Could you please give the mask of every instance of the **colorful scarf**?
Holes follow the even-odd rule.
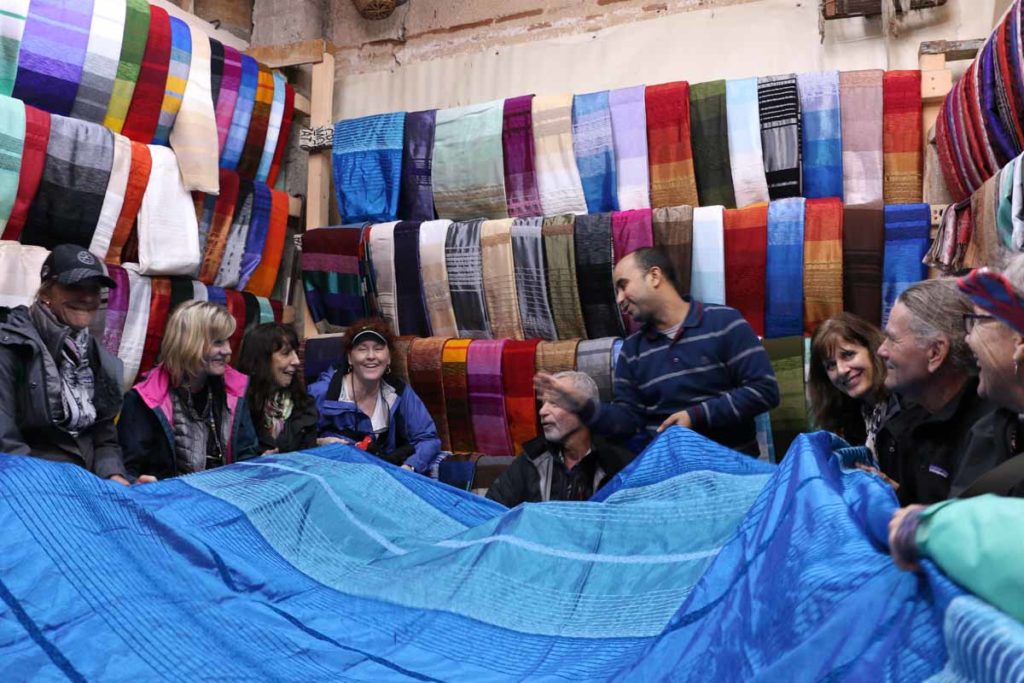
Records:
[[[890,205],[884,208],[885,234],[884,260],[882,286],[882,326],[886,324],[893,305],[898,297],[907,287],[926,278],[928,269],[921,262],[928,248],[930,236],[931,210],[928,204]]]
[[[271,206],[269,214],[269,223],[259,263],[245,287],[248,291],[259,297],[270,297],[276,283],[287,234],[289,197],[284,191],[271,191]]]
[[[26,123],[26,108],[22,102],[5,96],[0,96],[0,233],[4,232],[16,199],[21,174],[22,154],[25,145]],[[0,14],[0,22],[4,15]]]
[[[723,239],[725,262],[725,269],[729,276],[726,280],[726,304],[740,311],[758,336],[765,336],[765,283],[769,282],[766,276],[768,241],[768,204],[762,203],[747,208],[726,210],[723,219]]]
[[[772,202],[768,208],[767,221],[767,257],[766,261],[764,317],[765,321],[764,335],[767,339],[803,334],[803,281],[805,200],[801,198],[788,198]],[[731,277],[735,273],[729,269]]]
[[[431,173],[436,109],[407,113],[405,118],[398,211],[398,217],[408,220],[430,221],[435,217],[433,196],[431,186]]]
[[[267,177],[267,184],[272,187],[276,186],[277,180],[282,163],[285,148],[288,144],[291,133],[294,110],[295,92],[290,84],[284,83],[285,93],[284,108],[282,116],[281,128],[276,147]]]
[[[849,206],[881,206],[883,202],[883,119],[877,115],[883,105],[883,70],[878,70],[841,72],[839,76],[841,133],[844,201]]]
[[[535,154],[532,109],[533,95],[505,99],[503,107],[503,129],[502,133],[505,192],[509,215],[516,217],[538,216],[544,213],[538,191],[535,163]]]
[[[138,214],[139,262],[141,275],[191,275],[200,264],[201,255],[198,240],[198,227],[192,197],[182,184],[176,157],[169,148],[151,144],[150,151],[152,163],[148,184]]]
[[[128,279],[129,302],[118,350],[118,356],[124,364],[124,390],[131,388],[139,371],[146,339],[152,294],[152,279],[139,275],[136,264],[127,264],[122,268]]]
[[[475,445],[478,452],[488,455],[514,455],[503,392],[502,358],[506,340],[496,340],[476,340],[469,347],[467,354],[467,383]]]
[[[334,325],[346,326],[367,315],[360,274],[358,256],[362,233],[362,225],[314,229],[302,234],[301,264],[303,282],[308,308],[314,322],[325,320]]]
[[[577,338],[560,341],[541,341],[536,348],[535,359],[536,372],[554,374],[559,372],[576,370],[577,347],[580,342]]]
[[[536,181],[543,215],[555,215],[561,213],[587,213],[587,207],[579,173],[573,152],[572,141],[572,95],[534,97],[532,104],[533,134],[533,145],[536,151]],[[532,216],[541,215],[533,211]]]
[[[480,240],[483,270],[483,289],[492,333],[495,338],[524,339],[521,316],[519,312],[512,245],[512,226],[515,219],[488,220],[482,224]]]
[[[114,138],[110,131],[98,125],[61,116],[52,115],[45,164],[38,190],[21,237],[22,242],[51,248],[62,243],[89,245],[100,215],[113,162]]]
[[[238,195],[235,205],[235,210],[226,239],[226,243],[214,284],[219,287],[226,288],[232,288],[236,287],[240,277],[247,236],[252,222],[255,194],[253,182],[244,178],[240,178]]]
[[[613,263],[617,264],[625,256],[638,249],[653,246],[652,213],[650,209],[614,212],[612,215]]]
[[[885,245],[885,214],[882,208],[848,207],[844,210],[843,251],[843,297],[845,310],[861,317],[876,326],[880,326],[882,319],[882,270]]]
[[[259,79],[259,65],[255,60],[247,55],[240,55],[240,76],[233,113],[221,154],[220,167],[238,171],[238,165],[243,153],[254,109]],[[222,82],[222,99],[227,77]],[[227,49],[224,65],[228,65]]]
[[[614,398],[613,385],[613,373],[616,356],[615,349],[616,342],[621,340],[615,336],[580,341],[577,347],[576,362],[577,370],[590,376],[595,382],[599,391],[599,397],[602,402],[609,402]]]
[[[333,171],[339,209],[344,222],[379,221],[394,220],[397,214],[401,174],[402,141],[405,114],[400,112],[339,121],[335,125],[333,143]]]
[[[158,124],[167,81],[172,45],[170,17],[166,11],[158,6],[151,6],[149,28],[146,45],[131,102],[121,133],[135,141],[149,144],[153,140]]]
[[[176,17],[170,17],[171,37],[171,50],[164,95],[157,126],[153,139],[153,144],[168,145],[170,133],[179,112],[189,78],[193,45],[190,26]],[[207,66],[204,78],[208,78],[209,70]],[[208,47],[208,40],[195,41],[202,42]]]
[[[0,95],[10,96],[13,90],[18,68],[20,46],[24,31],[30,0],[8,0],[5,4],[5,10],[0,15]]]
[[[451,450],[451,442],[447,417],[446,402],[444,387],[443,352],[448,339],[441,337],[414,339],[411,344],[408,361],[408,369],[411,383],[433,420],[436,427],[442,450]]]
[[[439,110],[436,119],[431,182],[437,215],[442,218],[465,219],[480,217],[499,219],[508,217],[504,185],[502,136],[503,124],[503,100]]]
[[[448,274],[446,266],[446,242],[448,233],[452,225],[451,221],[442,219],[423,222],[420,226],[419,257],[422,274],[423,296],[429,319],[429,327],[434,335],[441,337],[453,337],[459,334],[449,288]]]
[[[109,264],[117,265],[121,263],[124,250],[134,231],[134,225],[148,184],[152,163],[149,147],[143,143],[131,141],[131,164],[122,205],[107,251],[105,260]]]
[[[256,177],[267,140],[267,135],[271,110],[274,98],[274,80],[273,75],[265,65],[258,65],[257,87],[250,121],[242,152],[237,169],[240,174],[244,177],[252,179]]]
[[[791,74],[758,78],[758,96],[762,146],[769,195],[772,200],[801,196],[801,124],[800,101],[796,76]]]
[[[608,97],[611,119],[615,159],[618,210],[650,208],[649,187],[649,176],[646,133],[647,127],[643,85],[609,91]]]
[[[506,414],[508,419],[510,437],[515,450],[521,450],[522,444],[539,436],[537,402],[534,394],[533,379],[536,373],[535,358],[539,339],[530,339],[523,341],[508,340],[504,345],[501,358],[503,387]]]
[[[455,452],[471,452],[476,450],[473,432],[468,391],[467,358],[472,339],[450,339],[445,343],[442,353],[443,392],[445,400],[445,414],[447,419],[450,445],[450,449]]]
[[[804,73],[797,76],[802,120],[802,151],[803,159],[802,172],[804,197],[843,197],[842,145],[840,113],[839,76],[837,70],[814,73]]]
[[[922,196],[922,157],[920,145],[922,126],[921,89],[921,72],[917,70],[907,71],[886,71],[883,77],[883,137],[884,167],[884,200],[886,204],[918,203]]]
[[[483,273],[481,239],[482,219],[453,223],[447,234],[445,249],[445,258],[452,304],[460,337],[479,338],[488,338],[492,336],[484,295]]]
[[[256,180],[260,182],[266,182],[277,147],[283,121],[286,97],[286,79],[281,73],[274,71],[272,75],[272,81],[273,93],[264,145],[256,173]]]
[[[11,95],[16,98],[53,114],[69,116],[73,108],[86,58],[93,13],[93,0],[77,0],[73,3],[62,0],[31,0],[21,39],[17,73]]]
[[[675,271],[675,286],[680,296],[690,293],[691,281],[693,234],[693,206],[677,206],[654,209],[652,216],[652,231],[654,246],[663,250],[672,264]]]
[[[215,114],[218,137],[218,153],[222,155],[231,129],[234,116],[241,83],[242,71],[242,55],[233,47],[224,44],[223,49],[224,56],[222,73],[218,95],[215,107]]]
[[[557,334],[548,295],[544,257],[544,243],[542,233],[543,217],[515,218],[512,227],[512,248],[514,264],[514,275],[520,315],[524,336],[529,339],[538,338],[553,340],[557,338]]]
[[[107,254],[123,207],[131,169],[132,153],[132,142],[123,136],[114,133],[114,149],[112,165],[103,203],[89,249],[94,254],[102,258]]]
[[[421,276],[421,267],[419,253],[420,233],[420,222],[399,222],[394,230],[394,267],[395,271],[397,311],[400,328],[403,334],[409,334],[417,336],[430,336],[431,332],[429,315],[426,309]]]
[[[544,217],[542,226],[543,246],[550,307],[558,339],[580,338],[585,336],[585,325],[578,292],[574,239],[574,227],[575,217],[572,213],[559,216]]]
[[[94,3],[86,57],[83,66],[81,81],[71,113],[72,117],[99,124],[103,124],[114,87],[125,28],[127,6],[125,2],[106,0],[100,0]]]
[[[382,317],[387,320],[396,334],[401,334],[397,312],[397,287],[394,254],[394,233],[398,222],[377,223],[372,226],[369,239],[378,309]]]
[[[246,234],[246,238],[237,287],[239,289],[246,289],[249,281],[260,264],[270,228],[272,197],[271,190],[263,183],[257,182],[253,183],[254,194],[252,215],[249,229]]]
[[[618,210],[616,166],[608,90],[594,93],[574,96],[572,116],[573,148],[589,213],[596,213]]]
[[[602,213],[578,216],[575,221],[574,245],[577,281],[580,302],[588,338],[593,338],[621,336],[624,328],[615,299],[615,293],[612,281],[613,259],[612,214]]]
[[[842,270],[843,210],[841,200],[834,198],[807,200],[805,207],[804,284],[804,316],[805,334],[811,335],[820,323],[843,311],[843,274]]]
[[[51,116],[47,113],[30,106],[24,106],[25,126],[24,140],[20,157],[20,167],[17,191],[10,214],[2,235],[3,240],[18,240],[28,216],[29,208],[37,193],[45,164],[50,131]]]
[[[106,109],[103,125],[116,133],[121,133],[133,98],[147,41],[150,21],[150,6],[146,0],[127,0],[125,20],[120,53],[115,79],[109,103]]]
[[[130,301],[130,283],[129,278],[125,270],[118,266],[107,266],[108,274],[115,282],[117,286],[108,290],[108,298],[104,329],[101,342],[110,354],[116,356],[118,355]]]
[[[726,298],[724,236],[724,209],[720,206],[693,208],[692,249],[692,264],[690,293],[694,299],[713,304],[725,304]]]
[[[225,169],[219,169],[220,194],[215,199],[214,208],[208,234],[202,254],[202,261],[197,277],[205,284],[212,286],[220,269],[239,196],[240,186],[240,178],[235,172]]]
[[[698,201],[690,132],[690,104],[689,85],[686,80],[647,87],[645,91],[645,101],[651,193],[651,205],[656,208],[680,205],[695,205]]]
[[[729,155],[728,124],[725,80],[719,80],[692,85],[690,90],[691,130],[695,170],[700,204],[704,206],[719,205],[732,208],[736,206]]]
[[[726,109],[729,161],[734,195],[737,206],[742,207],[758,202],[768,202],[769,195],[762,150],[759,111],[758,82],[756,78],[726,80]]]
[[[217,142],[217,129],[211,93],[210,72],[210,43],[202,33],[197,31],[192,35],[191,48],[191,62],[180,108],[169,136],[169,143],[177,157],[183,183],[186,189],[213,194],[220,193]]]

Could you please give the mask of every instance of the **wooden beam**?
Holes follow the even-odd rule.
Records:
[[[309,98],[296,92],[294,100],[294,104],[295,112],[309,117],[311,110],[311,104]]]
[[[294,217],[300,217],[302,209],[302,198],[295,196],[289,196],[289,216]]]
[[[306,229],[314,229],[328,225],[330,200],[330,155],[322,152],[309,153],[308,160],[307,200]],[[332,120],[333,97],[335,73],[335,61],[332,53],[324,53],[321,61],[313,66],[311,90],[310,127],[314,128],[331,124]]]
[[[951,41],[946,40],[926,41],[920,43],[919,56],[928,55],[943,55],[946,61],[957,61],[974,59],[978,52],[984,45],[985,39],[975,39],[971,40]]]
[[[333,53],[335,47],[321,38],[280,45],[257,46],[248,48],[245,53],[268,67],[273,69],[308,64],[317,64],[322,62],[324,53]]]

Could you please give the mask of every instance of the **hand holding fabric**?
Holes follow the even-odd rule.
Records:
[[[657,432],[660,433],[669,427],[675,425],[688,428],[692,428],[692,421],[688,411],[682,410],[671,415],[658,427]]]
[[[918,571],[919,567],[916,561],[917,555],[917,548],[915,538],[920,514],[926,507],[922,505],[913,505],[895,510],[888,526],[890,553],[897,567],[905,571]]]
[[[107,478],[108,480],[119,484],[123,486],[131,486],[130,482],[124,477],[120,475],[115,474]]]

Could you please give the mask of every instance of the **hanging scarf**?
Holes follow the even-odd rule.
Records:
[[[699,198],[701,206],[720,205],[731,208],[736,206],[729,155],[728,125],[725,80],[693,84],[690,89],[691,123],[694,161]]]
[[[148,36],[150,20],[150,6],[146,0],[127,0],[125,19],[120,54],[116,70],[116,74],[110,99],[107,105],[103,125],[115,133],[122,133],[139,75]]]
[[[114,280],[117,286],[108,290],[108,300],[102,340],[103,346],[114,356],[118,355],[130,300],[130,285],[129,278],[124,269],[118,266],[107,266],[109,276]]]
[[[138,77],[124,124],[120,132],[134,141],[148,144],[153,140],[158,123],[166,86],[171,53],[171,22],[168,13],[159,6],[151,6],[150,11],[149,31]]]
[[[565,371],[576,371],[576,358],[579,339],[569,339],[562,341],[541,341],[537,346],[535,356],[536,372],[554,374]]]
[[[515,283],[524,336],[528,339],[537,338],[552,340],[558,338],[549,301],[544,258],[544,243],[542,234],[543,218],[515,218],[512,227],[512,250],[513,254]]]
[[[51,113],[66,116],[71,114],[87,54],[89,34],[93,13],[93,0],[77,0],[73,3],[62,0],[31,0],[21,39],[17,74],[11,93],[13,97]]]
[[[127,6],[125,2],[99,0],[94,4],[87,48],[81,79],[75,100],[70,113],[72,117],[99,124],[103,124],[114,87],[125,28]]]
[[[239,190],[229,232],[226,239],[226,243],[214,284],[219,287],[230,288],[236,287],[241,274],[242,262],[248,233],[252,221],[255,198],[254,182],[240,177],[239,184]]]
[[[30,0],[8,0],[5,4],[4,14],[0,14],[0,95],[10,96],[13,90],[18,68],[20,46],[29,9]]]
[[[273,440],[277,439],[283,431],[286,424],[292,414],[294,407],[293,399],[288,391],[281,390],[276,392],[272,398],[265,402],[262,418],[262,430],[270,435]]]
[[[139,369],[143,373],[148,372],[157,362],[162,339],[166,331],[166,324],[170,313],[171,291],[170,279],[164,277],[150,277],[150,305]]]
[[[0,96],[0,233],[4,233],[15,203],[21,175],[22,155],[25,143],[26,129],[26,113],[24,104],[17,100],[4,96]]]
[[[132,144],[128,138],[114,133],[114,148],[112,165],[103,203],[89,249],[92,253],[102,256],[107,254],[124,202],[131,166]]]
[[[453,223],[447,234],[445,249],[445,255],[451,299],[458,329],[458,336],[473,338],[488,338],[492,336],[484,295],[483,271],[481,241],[482,219]]]
[[[772,200],[801,196],[800,172],[801,158],[800,101],[796,76],[792,74],[758,77],[758,97],[762,147],[769,195]]]
[[[242,153],[237,168],[240,175],[247,178],[254,179],[258,170],[267,136],[270,114],[274,96],[274,79],[272,74],[266,66],[258,64],[257,84],[253,107]]]
[[[1019,156],[1009,162],[1002,170],[999,175],[999,185],[998,206],[996,214],[997,231],[1000,244],[1004,249],[1011,249],[1013,242],[1013,217],[1012,204],[1014,180],[1018,172],[1017,168],[1021,160]]]
[[[339,121],[335,125],[333,144],[333,170],[339,210],[345,223],[368,221],[374,222],[394,220],[397,214],[401,174],[402,141],[405,113],[392,113]]]
[[[183,89],[183,98],[172,129],[169,135],[169,144],[176,154],[184,186],[189,190],[215,194],[220,193],[217,142],[217,132],[210,80],[210,43],[200,31],[192,33],[191,48],[191,59],[187,82]]]
[[[169,277],[170,285],[170,297],[168,311],[169,317],[180,306],[193,298],[193,290],[191,278],[184,276]]]
[[[841,133],[844,201],[848,205],[881,206],[883,202],[883,118],[877,114],[883,107],[883,70],[878,70],[841,72],[839,76]]]
[[[613,374],[616,342],[620,340],[616,337],[606,337],[580,341],[577,347],[576,362],[575,362],[577,370],[588,375],[593,379],[599,390],[599,399],[603,402],[609,402],[614,398],[613,385]]]
[[[282,116],[281,128],[276,147],[267,177],[267,184],[275,188],[281,166],[285,149],[288,144],[291,134],[294,111],[295,92],[291,85],[286,82],[284,85],[285,93],[284,108]]]
[[[209,199],[214,199],[214,207],[207,238],[202,253],[202,260],[197,277],[207,285],[213,284],[219,271],[226,248],[240,191],[240,178],[235,172],[220,168],[219,175],[220,195]]]
[[[623,211],[612,213],[612,228],[614,265],[627,255],[636,250],[653,246],[652,219],[652,212],[649,208],[639,210]]]
[[[256,174],[256,181],[266,182],[268,177],[282,127],[286,97],[285,78],[281,73],[274,71],[272,75],[272,98],[264,144]]]
[[[898,297],[907,287],[926,278],[927,270],[922,261],[929,244],[931,216],[930,206],[926,204],[886,206],[884,210],[885,230],[885,239],[882,290],[883,307],[882,314],[882,326],[886,324],[893,305]]]
[[[211,68],[210,69],[211,98],[214,108],[218,100],[224,71],[225,47],[221,42],[211,37],[209,39]]]
[[[915,203],[921,201],[922,177],[922,158],[920,146],[922,123],[921,96],[921,72],[917,70],[907,71],[886,71],[883,77],[883,140],[884,162],[884,203],[889,204]]]
[[[411,344],[414,338],[410,336],[402,336],[396,338],[394,342],[394,350],[391,356],[392,373],[402,381],[407,384],[411,384],[408,373],[408,356],[411,348]]]
[[[571,214],[545,217],[542,226],[543,248],[550,308],[558,339],[580,338],[585,336],[585,326],[578,291],[575,256],[574,233],[575,216]]]
[[[843,209],[841,201],[835,198],[808,200],[805,205],[804,286],[804,316],[805,334],[812,335],[818,324],[843,311],[843,273],[842,269]]]
[[[515,219],[488,220],[482,224],[480,240],[483,270],[483,288],[491,329],[495,338],[524,339],[521,316],[519,312],[512,245],[512,226]]]
[[[613,258],[612,213],[580,215],[575,220],[574,244],[577,281],[580,302],[588,338],[592,339],[622,335],[624,329],[618,307],[615,301],[615,293],[612,281]]]
[[[397,313],[402,334],[409,334],[417,336],[431,336],[429,316],[426,309],[421,278],[421,267],[419,255],[420,231],[420,223],[412,222],[399,222],[394,229],[394,262],[396,289]]]
[[[378,223],[371,227],[370,242],[378,308],[381,315],[390,325],[396,334],[403,334],[399,322],[397,304],[397,286],[394,259],[394,247],[395,229],[399,222]]]
[[[618,210],[616,167],[608,90],[594,93],[574,96],[572,115],[573,148],[589,213],[596,213]]]
[[[269,223],[260,258],[259,263],[245,287],[247,291],[262,297],[269,297],[274,289],[282,259],[287,232],[289,196],[283,191],[271,191],[271,202],[269,214]]]
[[[509,215],[516,217],[538,216],[544,213],[538,191],[536,172],[532,107],[533,95],[505,99],[503,106],[503,129],[502,134],[505,189]]]
[[[802,149],[803,159],[802,172],[804,196],[809,198],[828,197],[843,197],[843,177],[839,85],[839,76],[837,71],[805,73],[797,75],[802,123]]]
[[[239,83],[233,113],[221,154],[220,166],[227,169],[237,171],[239,162],[242,156],[249,129],[254,108],[259,79],[259,66],[255,60],[247,55],[240,55],[241,62]],[[224,87],[222,80],[222,92]]]
[[[693,217],[692,267],[690,293],[694,299],[707,303],[724,304],[726,300],[724,236],[724,212],[722,206],[694,207]]]
[[[503,124],[503,101],[498,101],[438,110],[436,118],[431,181],[437,216],[454,220],[481,217],[496,219],[508,217],[504,185],[502,136]]]
[[[152,142],[153,144],[168,145],[170,132],[175,124],[189,78],[193,46],[190,26],[176,17],[170,17],[171,44],[170,57],[164,93],[155,133]],[[209,74],[208,66],[204,78]],[[208,45],[207,41],[200,41]]]
[[[647,126],[643,85],[609,91],[608,97],[613,135],[617,186],[616,190],[618,210],[650,208],[646,130]]]
[[[845,207],[843,222],[843,298],[845,310],[861,317],[876,326],[880,326],[882,319],[882,273],[885,244],[885,215],[882,207]]]
[[[20,157],[20,166],[17,189],[10,214],[2,234],[3,240],[18,240],[28,217],[29,208],[37,193],[44,169],[49,138],[51,118],[49,114],[30,106],[24,106],[25,129],[23,144]]]
[[[246,234],[236,289],[244,289],[260,264],[270,226],[270,217],[272,205],[272,194],[270,189],[264,184],[257,181],[253,183],[253,202],[252,213],[249,228]]]
[[[758,336],[765,336],[765,292],[768,240],[768,204],[762,203],[747,208],[726,210],[723,217],[723,241],[725,260],[725,270],[729,275],[726,281],[726,304],[740,311]]]
[[[405,118],[398,211],[397,215],[404,220],[430,221],[435,217],[433,196],[431,186],[431,173],[436,109],[407,113]]]
[[[419,231],[419,258],[422,274],[423,296],[429,319],[429,327],[434,335],[441,337],[456,337],[458,330],[449,287],[448,274],[446,266],[446,239],[453,222],[444,219],[422,222]]]
[[[367,315],[360,278],[358,256],[362,225],[315,229],[302,233],[301,265],[303,282],[308,308],[314,322],[325,320],[334,325],[346,326]]]
[[[95,379],[89,356],[91,337],[88,328],[75,331],[59,321],[49,308],[39,303],[35,303],[29,307],[29,314],[40,336],[47,344],[46,354],[57,351],[57,357],[52,359],[56,365],[61,384],[60,399],[60,414],[53,416],[57,426],[72,436],[77,436],[94,425],[96,420],[96,412],[94,403]]]
[[[135,222],[147,187],[152,166],[151,154],[148,145],[131,141],[131,162],[123,201],[106,254],[105,260],[109,264],[117,265],[121,263],[124,249],[133,233]]]
[[[803,265],[805,200],[801,198],[788,198],[772,202],[768,207],[767,222],[767,249],[764,304],[765,338],[773,338],[803,335]],[[731,279],[736,274],[729,268]]]
[[[476,451],[469,401],[467,369],[467,360],[468,352],[472,339],[448,339],[444,345],[442,353],[442,369],[443,393],[445,400],[445,413],[448,425],[450,448],[454,453]]]
[[[664,251],[672,264],[676,274],[675,285],[680,296],[690,293],[691,281],[693,232],[693,206],[676,206],[657,208],[652,213],[652,232],[654,245]]]
[[[506,340],[494,340],[476,340],[469,347],[467,355],[467,381],[475,445],[478,452],[488,455],[514,455],[503,393],[502,356]]]
[[[257,297],[256,296],[259,308],[259,316],[257,322],[259,324],[272,323],[276,321],[276,315],[273,307],[269,299],[265,297]]]
[[[448,338],[442,337],[413,339],[409,352],[408,369],[411,383],[427,410],[434,420],[442,450],[451,450],[451,444],[446,407],[442,353]]]
[[[175,155],[169,148],[151,144],[150,151],[152,163],[149,182],[138,213],[138,230],[140,275],[191,275],[200,264],[201,256],[199,249],[198,226],[191,196],[182,183]]]
[[[994,175],[984,182],[981,188],[971,195],[971,212],[973,229],[963,261],[964,268],[976,268],[1001,262],[1003,255],[1001,249],[996,220],[996,212],[998,204],[999,182],[998,176]]]
[[[222,156],[228,138],[234,116],[241,83],[242,71],[242,57],[238,50],[228,45],[223,45],[223,67],[219,91],[215,106],[215,114],[218,138],[218,151]]]
[[[532,102],[533,136],[533,145],[536,151],[536,181],[543,215],[553,215],[561,213],[587,213],[587,207],[579,173],[573,152],[572,141],[572,95],[535,97]],[[537,216],[542,215],[535,211],[529,215]]]
[[[645,91],[645,103],[652,207],[698,204],[698,199],[691,143],[689,85],[686,80],[647,87]]]
[[[729,164],[736,205],[742,207],[758,202],[768,202],[769,195],[762,150],[758,98],[758,83],[756,78],[726,80],[726,114],[728,133]]]
[[[123,388],[126,392],[134,383],[140,367],[146,339],[152,292],[152,279],[138,275],[137,264],[125,264],[124,269],[129,281],[129,303],[118,351],[118,356],[124,364],[124,381]]]
[[[1011,130],[1005,127],[999,111],[995,66],[995,45],[991,36],[978,56],[980,67],[978,72],[984,130],[993,152],[996,163],[1001,166],[1017,155]]]
[[[537,403],[534,392],[533,379],[536,373],[535,358],[539,339],[530,339],[523,341],[507,340],[502,350],[501,365],[502,387],[505,398],[505,409],[509,426],[509,434],[514,449],[518,450],[525,443],[539,436]]]

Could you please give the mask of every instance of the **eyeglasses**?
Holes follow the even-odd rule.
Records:
[[[965,313],[962,314],[964,327],[966,334],[970,334],[976,325],[997,320],[994,316],[986,314]]]

